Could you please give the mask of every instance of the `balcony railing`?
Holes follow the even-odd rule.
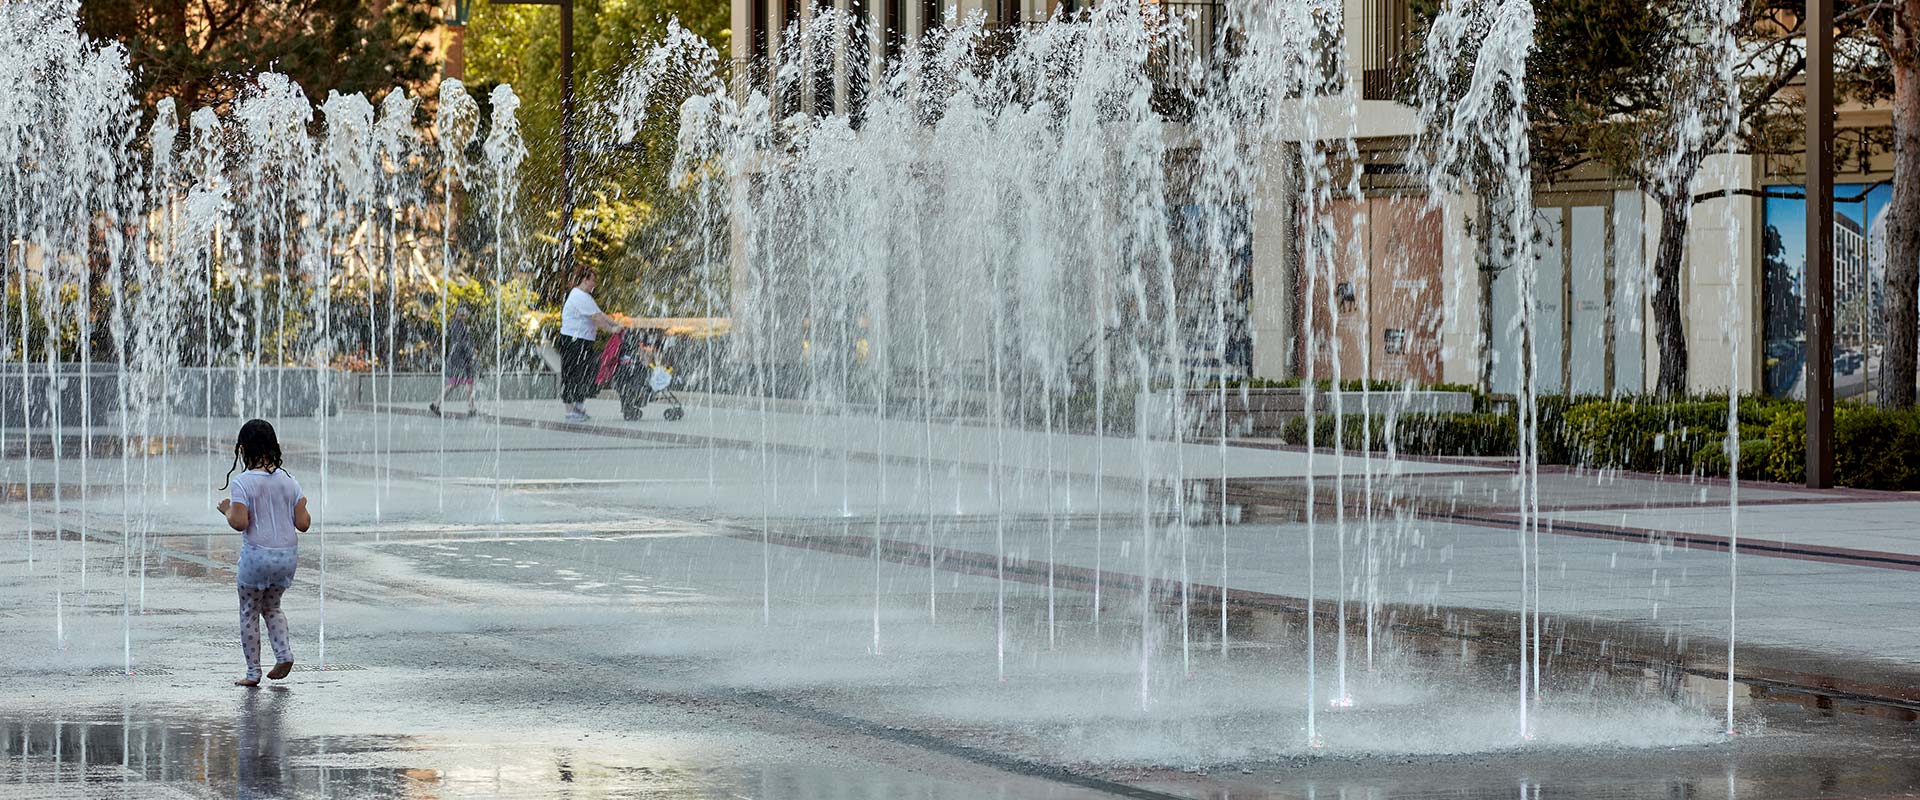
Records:
[[[1184,31],[1184,37],[1199,58],[1210,58],[1221,35],[1222,27],[1226,21],[1224,3],[1217,0],[1185,0],[1177,2],[1163,2],[1159,4],[1167,11],[1169,19],[1175,27]]]
[[[1368,100],[1393,100],[1398,98],[1396,83],[1413,52],[1413,16],[1409,0],[1366,0],[1363,12],[1361,66],[1362,98]]]
[[[1205,85],[1195,85],[1196,76],[1209,74],[1224,32],[1226,17],[1224,3],[1217,0],[1166,0],[1158,4],[1165,13],[1172,35],[1150,58],[1153,75],[1155,108],[1175,119],[1185,119],[1192,114],[1191,99],[1205,90]]]

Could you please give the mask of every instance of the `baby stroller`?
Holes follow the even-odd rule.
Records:
[[[609,342],[609,347],[617,347],[617,359],[613,366],[610,383],[619,395],[622,417],[629,421],[642,419],[644,407],[650,402],[657,401],[670,404],[661,415],[668,422],[679,421],[684,415],[684,407],[672,389],[673,375],[670,367],[661,356],[662,337],[659,331],[624,331],[616,334],[617,340]]]

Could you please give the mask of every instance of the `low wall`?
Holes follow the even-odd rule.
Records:
[[[374,403],[429,403],[437,397],[442,377],[437,373],[366,374],[308,367],[264,367],[256,369],[181,367],[157,373],[134,375],[134,380],[151,380],[145,396],[166,398],[149,409],[152,413],[168,407],[175,418],[259,416],[268,418],[314,416],[323,410],[334,415],[347,405]],[[16,364],[0,365],[0,427],[20,428],[24,419],[30,427],[91,425],[117,428],[121,422],[121,374],[116,365],[56,364],[50,373],[45,364],[23,366]],[[492,399],[497,385],[502,400],[543,399],[557,397],[557,379],[550,373],[511,373],[500,377],[482,376],[477,385],[481,399]]]
[[[435,372],[386,374],[353,373],[340,376],[344,383],[341,397],[347,402],[358,404],[383,403],[428,403],[438,398],[443,376]],[[554,399],[558,397],[557,376],[550,372],[527,373],[483,374],[475,381],[479,400],[489,401],[495,398],[496,388],[500,400]]]
[[[254,369],[178,367],[163,371],[133,374],[129,379],[150,381],[147,386],[127,386],[128,392],[161,399],[147,410],[169,409],[174,416],[313,416],[323,410],[336,414],[341,404],[339,372],[311,367],[263,367]],[[55,364],[51,370],[44,364],[16,364],[0,365],[0,426],[19,427],[24,420],[30,426],[73,425],[119,426],[121,420],[121,384],[123,376],[116,365]]]

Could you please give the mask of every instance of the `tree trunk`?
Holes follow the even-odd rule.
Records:
[[[1492,240],[1489,232],[1491,228],[1491,207],[1483,198],[1477,210],[1475,244],[1477,262],[1479,329],[1478,333],[1479,373],[1479,388],[1484,393],[1490,394],[1494,392],[1495,347],[1493,312],[1495,282],[1500,272],[1494,261]]]
[[[1656,286],[1652,297],[1652,310],[1660,356],[1660,367],[1656,390],[1660,396],[1673,397],[1682,395],[1687,391],[1688,353],[1680,298],[1681,270],[1688,227],[1691,198],[1683,192],[1672,196],[1654,195],[1662,211],[1659,245],[1653,267]],[[1691,180],[1674,182],[1683,187],[1690,185]]]
[[[1480,329],[1478,334],[1480,361],[1479,385],[1482,392],[1489,394],[1493,393],[1495,363],[1493,310],[1495,281],[1499,273],[1484,267],[1476,271],[1479,278],[1479,295]]]
[[[1895,158],[1891,202],[1886,216],[1885,313],[1888,332],[1881,385],[1882,404],[1896,409],[1914,406],[1916,387],[1916,336],[1920,336],[1920,231],[1920,52],[1916,52],[1916,25],[1920,25],[1920,0],[1906,0],[1903,4],[1904,16],[1892,30],[1897,40],[1893,52],[1894,101],[1893,118]]]

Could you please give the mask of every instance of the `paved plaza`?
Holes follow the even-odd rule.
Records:
[[[1920,630],[1920,503],[1894,494],[1741,484],[1736,596],[1729,550],[1736,526],[1727,483],[1542,468],[1538,554],[1543,687],[1519,736],[1516,641],[1523,521],[1512,464],[1311,453],[1264,441],[1176,443],[1002,429],[972,421],[883,419],[690,396],[686,419],[621,421],[611,400],[590,400],[591,422],[560,423],[557,402],[508,402],[475,419],[436,419],[417,407],[358,407],[331,418],[278,420],[289,468],[319,506],[288,603],[301,670],[279,690],[237,691],[232,576],[238,543],[213,514],[236,420],[182,420],[167,447],[24,448],[13,431],[0,472],[17,492],[1,509],[0,613],[9,694],[0,709],[7,761],[0,779],[33,797],[86,796],[77,778],[123,783],[127,796],[546,796],[569,788],[603,797],[1296,797],[1448,791],[1473,798],[1543,790],[1625,797],[1890,796],[1920,790],[1920,756],[1909,744]],[[1724,735],[1726,634],[1737,607],[1735,737]],[[1190,497],[1184,519],[1170,513],[1173,485]],[[1636,770],[1606,766],[1632,752]]]

